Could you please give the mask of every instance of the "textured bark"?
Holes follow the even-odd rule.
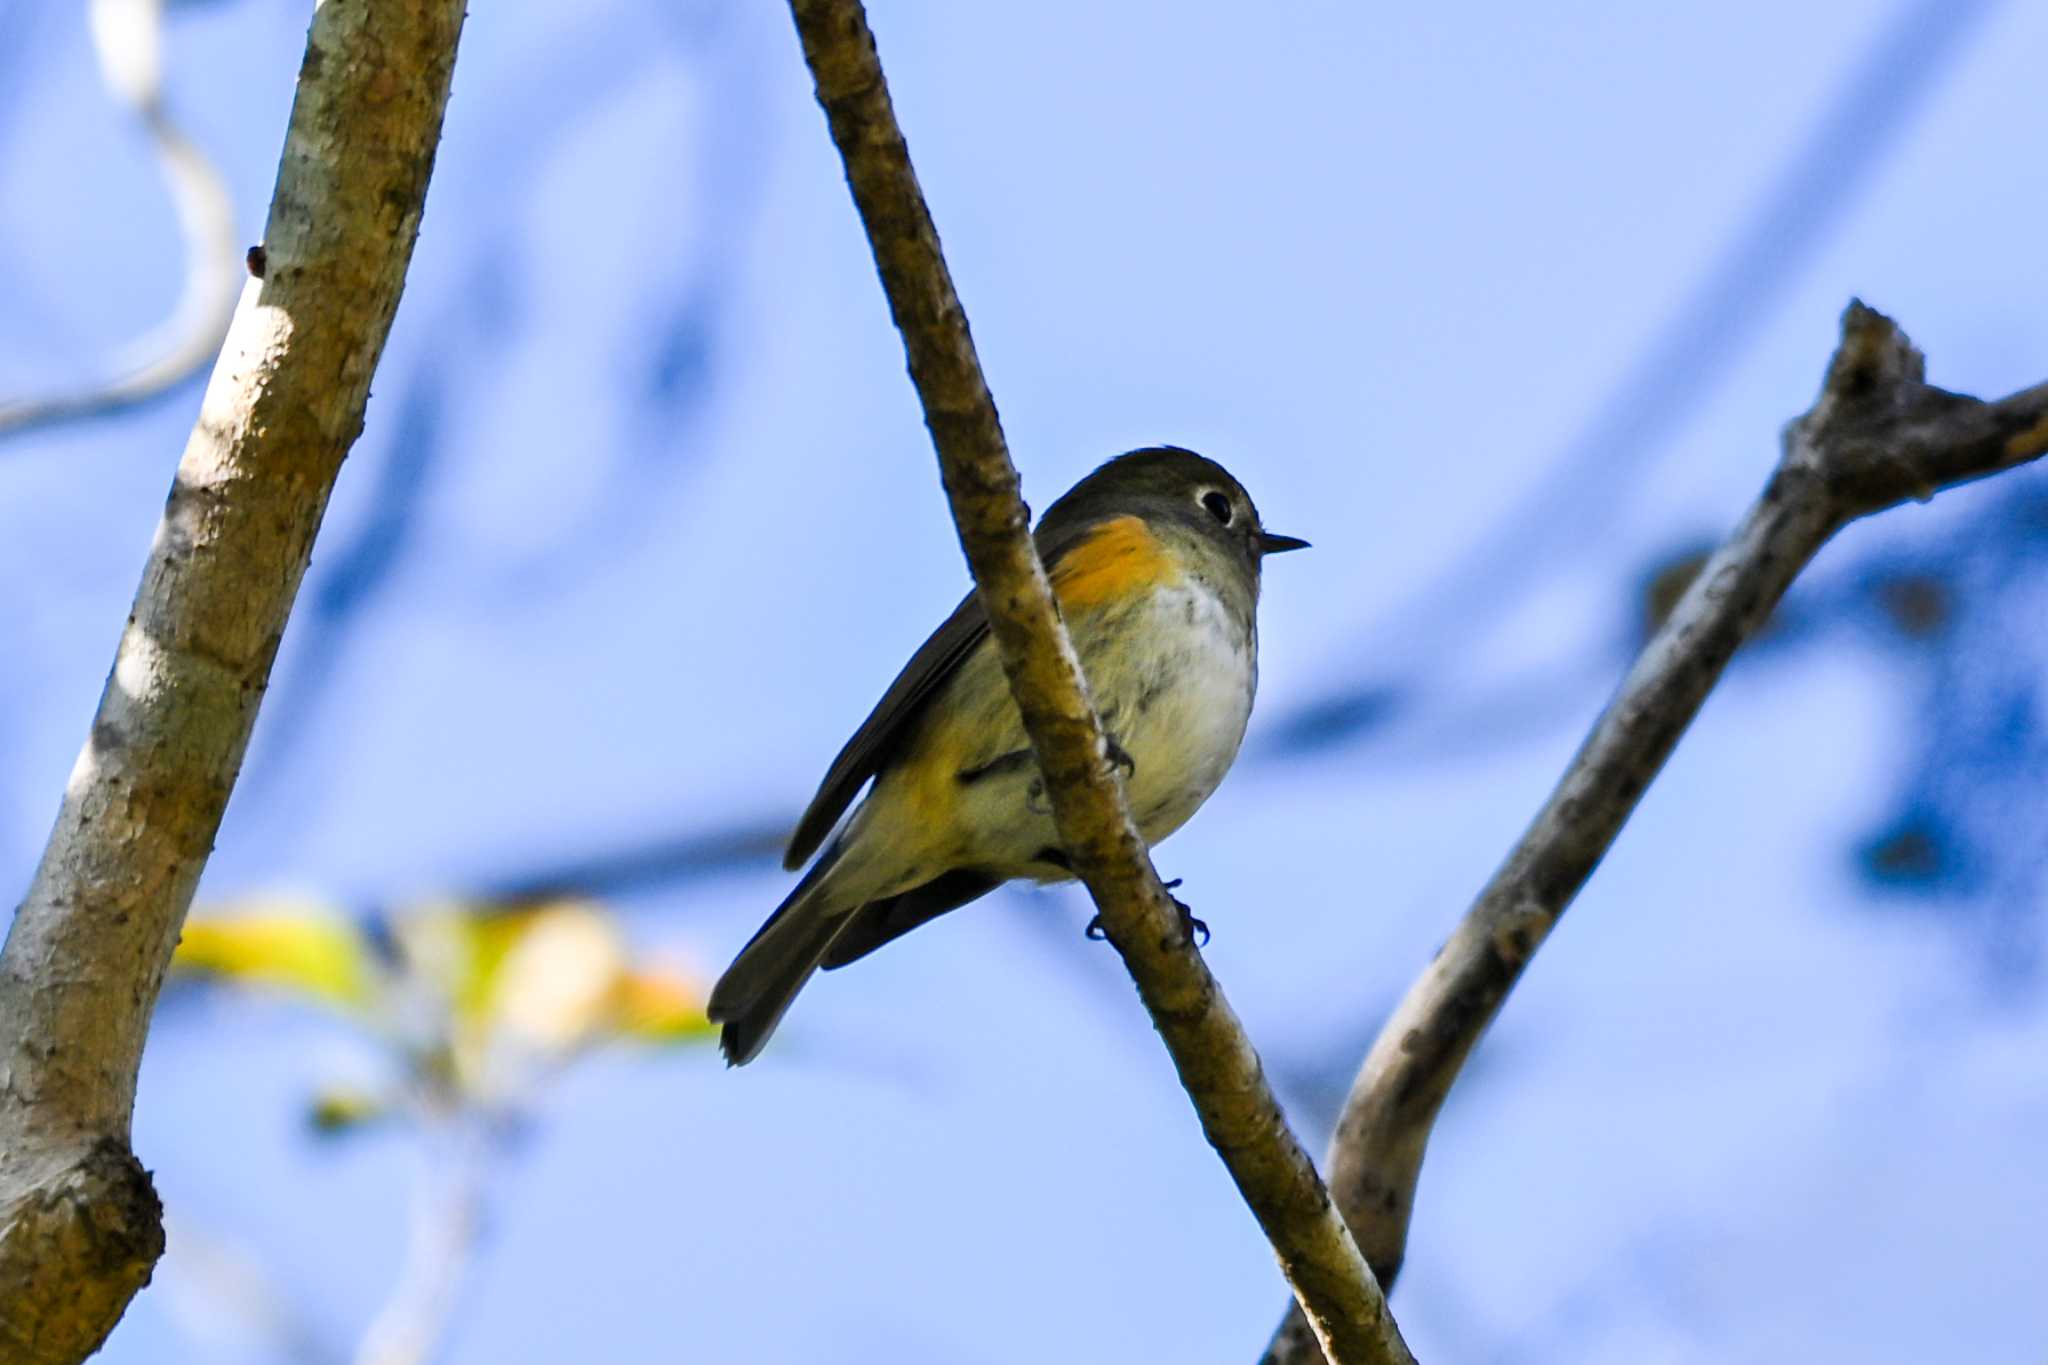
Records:
[[[1541,944],[1608,849],[1741,644],[1760,626],[1800,571],[1837,530],[1858,517],[2032,460],[2048,449],[2048,384],[1991,404],[1925,385],[1923,358],[1889,318],[1854,302],[1844,314],[1842,339],[1813,409],[1786,428],[1782,460],[1740,525],[1702,570],[1634,665],[1535,819],[1378,1036],[1347,1098],[1330,1155],[1331,1187],[1382,1283],[1391,1283],[1402,1261],[1423,1155],[1437,1114],[1464,1062]],[[1307,1365],[1322,1358],[1308,1326],[1292,1309],[1264,1357],[1269,1365]]]
[[[959,535],[1047,785],[1060,836],[1175,1063],[1210,1140],[1260,1223],[1316,1333],[1342,1363],[1410,1361],[1372,1276],[1265,1079],[1259,1059],[1200,955],[1189,942],[1130,817],[1087,688],[1030,538],[1017,477],[889,97],[874,43],[858,0],[792,0],[797,28],[883,282],[935,446]]]
[[[98,1348],[163,1247],[159,1206],[128,1144],[135,1086],[150,1013],[240,765],[276,650],[340,462],[361,429],[369,383],[399,299],[437,144],[463,11],[461,0],[324,0],[314,14],[265,235],[205,398],[177,473],[89,738],[72,773],[46,852],[0,953],[0,1358],[26,1365],[76,1361]]]

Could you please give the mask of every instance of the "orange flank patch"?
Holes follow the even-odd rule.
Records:
[[[1068,549],[1050,571],[1051,584],[1063,609],[1070,611],[1091,607],[1149,589],[1178,578],[1178,570],[1169,551],[1136,515],[1123,515],[1093,528],[1085,538]]]

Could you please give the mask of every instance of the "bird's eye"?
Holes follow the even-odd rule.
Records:
[[[1233,510],[1230,500],[1220,492],[1212,490],[1204,493],[1200,496],[1201,505],[1213,516],[1220,525],[1229,526],[1233,519]]]

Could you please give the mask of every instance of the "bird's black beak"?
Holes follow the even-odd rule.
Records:
[[[1297,538],[1260,531],[1257,540],[1258,549],[1262,555],[1268,555],[1298,550],[1310,547],[1310,542]]]

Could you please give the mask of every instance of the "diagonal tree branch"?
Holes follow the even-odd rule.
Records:
[[[1760,626],[1801,570],[1838,529],[1859,517],[2033,460],[2048,450],[2048,383],[1991,404],[1928,386],[1922,356],[1890,319],[1854,301],[1843,317],[1842,338],[1814,407],[1785,429],[1783,457],[1743,522],[1704,567],[1635,664],[1533,822],[1383,1029],[1350,1091],[1331,1149],[1331,1186],[1381,1282],[1390,1283],[1401,1266],[1424,1151],[1433,1123],[1462,1065],[1543,941],[1601,859],[1703,703],[1737,647]],[[1307,1365],[1322,1358],[1307,1325],[1292,1309],[1264,1357],[1268,1365]]]
[[[1258,1057],[1200,955],[1184,938],[1177,914],[1129,817],[1086,686],[1032,542],[1017,477],[893,109],[873,40],[859,0],[791,0],[797,30],[876,261],[935,445],[959,536],[1046,783],[1060,834],[1171,1055],[1206,1132],[1266,1233],[1318,1339],[1340,1363],[1410,1361],[1376,1284],[1266,1081]]]
[[[280,638],[341,460],[361,430],[370,381],[397,306],[434,158],[463,14],[463,0],[325,0],[315,8],[263,246],[250,254],[252,271],[177,474],[87,743],[73,771],[43,859],[0,952],[0,1357],[26,1365],[79,1361],[106,1337],[162,1251],[161,1211],[147,1175],[130,1150],[131,1116],[143,1043],[163,975],[237,774]]]

